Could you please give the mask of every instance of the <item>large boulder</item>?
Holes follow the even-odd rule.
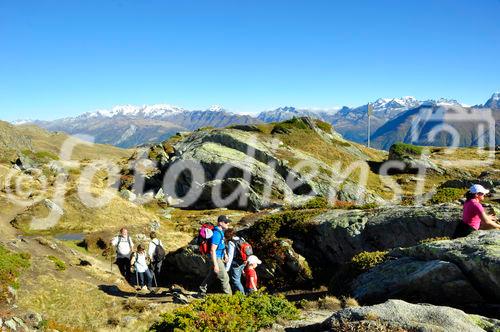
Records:
[[[396,297],[402,299],[423,301],[436,304],[467,305],[486,303],[499,303],[500,299],[500,231],[478,231],[467,237],[453,240],[445,240],[430,242],[407,248],[395,249],[389,253],[394,259],[386,262],[361,275],[352,283],[351,290],[352,294],[362,302],[373,303]]]
[[[163,269],[169,281],[174,282],[178,281],[184,283],[191,283],[195,284],[200,282],[209,273],[209,257],[199,254],[198,246],[193,243],[167,255],[163,264]]]
[[[285,202],[289,204],[299,203],[314,195],[329,196],[331,189],[333,177],[327,170],[331,169],[331,165],[311,156],[304,152],[285,145],[280,141],[271,137],[257,136],[256,132],[234,128],[198,130],[188,135],[180,137],[172,146],[172,152],[158,164],[159,172],[146,179],[146,189],[158,190],[160,186],[164,186],[164,192],[170,196],[184,197],[188,193],[197,199],[182,201],[179,206],[194,208],[204,208],[225,207],[239,209],[257,210]],[[382,201],[380,197],[362,187],[352,180],[339,178],[336,195],[338,199],[354,201],[361,203]],[[355,159],[362,161],[370,158],[360,150],[350,145],[348,153]],[[301,169],[297,167],[297,160],[303,161],[319,170],[316,176],[308,176],[306,168]],[[166,174],[176,174],[175,180],[168,178],[164,181]],[[153,155],[156,159],[161,153],[155,147]],[[223,200],[232,193],[236,193],[231,200]],[[216,197],[214,192],[222,192],[221,199]],[[177,169],[185,169],[180,174],[173,172]],[[188,166],[197,171],[187,171]],[[332,139],[328,136],[329,145]]]
[[[352,257],[361,251],[373,251],[412,246],[425,239],[439,237],[451,236],[461,218],[461,207],[454,205],[441,205],[435,206],[406,207],[402,206],[392,207],[385,207],[367,210],[331,210],[313,218],[311,222],[317,225],[304,249],[310,248],[314,250],[313,255],[320,255],[329,264],[343,264],[349,262]]]
[[[446,305],[459,305],[484,302],[482,298],[470,283],[459,268],[453,263],[438,260],[422,261],[407,257],[396,260],[391,260],[374,268],[370,272],[362,274],[352,282],[352,294],[355,298],[364,303],[376,303],[391,298],[405,299],[404,300]]]
[[[476,315],[470,315],[460,310],[443,306],[437,306],[426,304],[415,304],[409,303],[399,300],[390,300],[384,303],[371,306],[348,308],[342,310],[335,313],[323,323],[319,330],[342,331],[404,331],[437,332],[453,331],[470,332],[497,331],[500,327],[500,321]]]
[[[413,247],[394,250],[393,255],[404,257],[411,257],[422,260],[435,260],[437,259],[450,262],[458,266],[469,279],[474,286],[483,296],[492,300],[497,303],[500,302],[500,231],[493,230],[491,231],[481,231],[475,232],[467,237],[453,240],[432,242]]]

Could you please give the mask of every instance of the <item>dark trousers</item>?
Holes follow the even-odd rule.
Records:
[[[157,279],[161,274],[161,270],[163,261],[159,261],[157,262],[153,262],[151,265],[152,271],[155,275]]]
[[[469,225],[462,222],[457,226],[457,227],[453,236],[453,238],[458,238],[465,237],[477,230],[475,229]]]
[[[131,266],[130,262],[130,258],[124,257],[120,257],[116,259],[116,264],[117,264],[120,271],[120,272],[127,281],[131,281],[130,276],[131,272],[130,271]]]
[[[148,289],[152,288],[153,275],[152,274],[151,270],[146,270],[146,271],[141,273],[137,272],[138,285],[142,287],[142,286],[146,285]]]

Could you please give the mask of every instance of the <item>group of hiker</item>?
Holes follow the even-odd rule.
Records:
[[[116,248],[116,263],[121,273],[127,281],[131,282],[135,281],[137,290],[147,290],[153,293],[153,280],[155,283],[157,287],[156,276],[161,274],[162,263],[165,256],[165,251],[162,242],[157,237],[156,232],[151,232],[147,253],[144,244],[139,244],[136,251],[134,253],[134,244],[126,228],[122,228],[119,235],[115,236],[111,241],[111,245]]]
[[[207,256],[210,266],[209,271],[199,288],[199,296],[204,297],[209,287],[215,280],[219,281],[224,293],[229,294],[238,291],[244,294],[248,294],[257,290],[257,275],[255,269],[262,262],[257,256],[253,255],[252,247],[230,227],[231,220],[224,215],[220,215],[217,220],[217,226],[210,223],[203,224],[198,235],[198,242],[200,253]],[[150,239],[147,252],[145,246],[140,244],[134,253],[134,245],[126,229],[122,228],[119,235],[115,236],[111,241],[117,252],[116,262],[122,274],[128,281],[133,282],[133,273],[135,273],[135,282],[138,290],[143,288],[153,292],[152,284],[154,280],[156,286],[156,276],[160,275],[165,252],[162,242],[157,237],[155,232],[150,232]],[[464,237],[479,229],[500,229],[500,225],[496,221],[496,217],[485,212],[482,202],[489,191],[481,185],[475,183],[468,190],[463,208],[463,215],[462,220],[458,225],[454,234],[453,238]],[[242,281],[243,275],[245,280],[244,285]]]
[[[257,290],[257,275],[255,269],[262,262],[257,256],[253,255],[253,251],[249,243],[242,238],[236,235],[235,230],[229,228],[231,220],[224,215],[218,217],[216,227],[209,224],[204,224],[201,229],[199,239],[200,251],[202,254],[207,253],[210,258],[210,268],[208,273],[199,288],[199,295],[204,297],[209,286],[217,279],[218,279],[225,294],[233,294],[233,289],[247,295]],[[245,278],[245,287],[242,286],[241,280],[243,273]],[[225,240],[227,237],[227,245]]]
[[[207,224],[202,225],[198,239],[200,253],[207,256],[210,266],[209,271],[199,288],[199,296],[205,296],[208,288],[216,279],[220,281],[224,293],[229,294],[238,291],[244,294],[248,294],[257,290],[257,275],[255,269],[262,261],[253,254],[252,246],[241,237],[237,236],[235,230],[229,228],[231,220],[224,215],[220,215],[217,220],[217,225]],[[144,244],[139,244],[134,252],[134,244],[126,228],[122,228],[119,235],[112,238],[111,245],[116,248],[116,262],[121,273],[128,282],[135,283],[137,290],[147,290],[154,293],[153,280],[157,287],[156,277],[161,275],[162,264],[165,257],[165,250],[161,241],[155,232],[151,232],[147,252]],[[244,287],[242,283],[243,274],[245,279]]]

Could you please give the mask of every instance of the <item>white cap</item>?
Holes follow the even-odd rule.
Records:
[[[253,255],[252,255],[247,258],[247,263],[249,264],[253,264],[258,265],[262,263],[262,262],[257,256]]]
[[[488,194],[489,192],[489,190],[488,190],[481,185],[477,184],[475,184],[471,186],[469,190],[472,194],[482,193],[484,194]]]

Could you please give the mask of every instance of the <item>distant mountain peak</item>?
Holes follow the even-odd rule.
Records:
[[[137,106],[135,105],[125,104],[127,105],[118,105],[114,106],[110,109],[100,109],[93,112],[87,112],[77,117],[80,118],[90,118],[101,117],[112,118],[116,116],[136,116],[153,117],[162,115],[179,113],[184,111],[184,109],[174,106],[167,104],[157,104]]]
[[[226,110],[222,107],[223,106],[218,105],[214,105],[210,106],[207,110],[213,112],[222,112]]]
[[[500,92],[496,92],[492,94],[492,95],[485,104],[484,106],[489,108],[500,109]]]
[[[380,98],[375,101],[371,103],[376,111],[377,109],[388,108],[409,108],[418,106],[421,102],[416,99],[415,97],[409,96],[403,96],[405,97],[395,98]]]

